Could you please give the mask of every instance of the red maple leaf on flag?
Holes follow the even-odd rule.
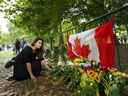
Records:
[[[77,56],[73,53],[72,46],[68,41],[67,46],[67,53],[68,57],[70,60],[74,60]]]
[[[72,47],[74,47],[73,52],[78,56],[83,58],[87,58],[89,54],[91,51],[89,48],[89,45],[81,45],[80,41],[81,40],[77,37],[75,41],[75,45]]]
[[[74,60],[74,59],[79,57],[80,58],[88,58],[89,53],[90,55],[91,50],[89,49],[89,45],[81,45],[80,40],[79,38],[76,38],[75,42],[74,40],[75,44],[73,46],[69,41],[67,44],[67,53],[68,57],[70,60]]]
[[[88,58],[89,53],[90,55],[91,50],[89,49],[89,45],[83,45],[81,48],[81,56],[84,58]]]
[[[75,45],[73,47],[73,52],[78,56],[82,55],[81,54],[81,48],[80,39],[77,37],[75,41]]]

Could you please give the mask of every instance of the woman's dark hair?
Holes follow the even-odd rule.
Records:
[[[33,47],[37,41],[41,40],[42,41],[42,45],[41,48],[36,50],[36,53],[39,53],[43,51],[43,44],[44,42],[42,38],[39,37],[35,38],[31,44]]]
[[[17,39],[16,38],[15,46],[16,50],[19,50],[20,48],[20,44],[21,42]]]

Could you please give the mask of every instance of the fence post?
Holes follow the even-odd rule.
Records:
[[[117,64],[120,70],[122,69],[120,59],[119,44],[119,43],[116,36],[116,29],[114,24],[115,37],[113,38],[115,39],[116,51],[117,55],[116,53],[117,56],[116,57],[118,64]]]
[[[127,33],[126,41],[126,45],[128,42],[128,16],[126,16],[125,25]],[[127,45],[126,48],[127,47],[128,47]]]

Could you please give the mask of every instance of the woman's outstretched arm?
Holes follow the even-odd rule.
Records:
[[[36,81],[36,77],[33,75],[32,70],[31,63],[26,63],[28,73],[29,73],[31,79],[35,81]]]

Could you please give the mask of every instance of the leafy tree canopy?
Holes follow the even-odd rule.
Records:
[[[49,38],[49,36],[55,37],[61,32],[80,24],[80,20],[83,19],[85,19],[85,23],[86,22],[94,18],[102,15],[106,13],[116,9],[122,6],[128,2],[128,0],[15,0],[17,1],[10,4],[13,0],[5,0],[2,6],[4,9],[0,11],[6,12],[5,13],[7,18],[19,28],[24,29],[24,31],[29,33],[33,33],[36,35],[40,35]],[[119,12],[119,13],[114,16],[116,16],[116,20],[118,24],[123,24],[128,13],[127,14],[127,10],[122,11],[124,12]],[[98,23],[96,21],[94,25]],[[52,35],[48,35],[51,34],[52,32]]]

